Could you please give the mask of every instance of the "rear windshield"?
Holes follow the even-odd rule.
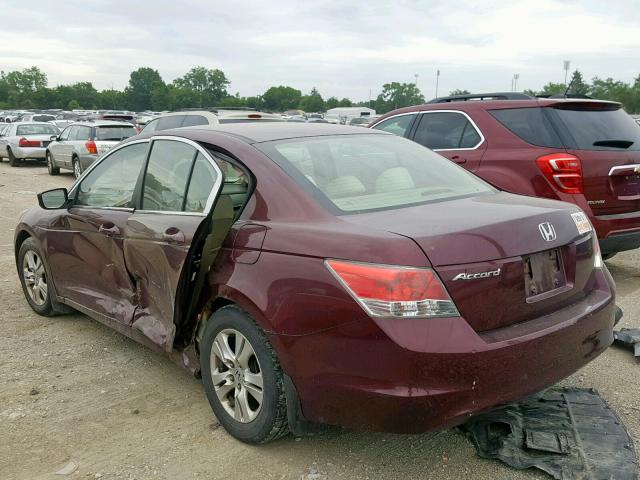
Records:
[[[44,122],[52,121],[56,119],[55,116],[51,115],[34,115],[32,119],[33,121]]]
[[[132,126],[130,127],[126,126],[101,126],[96,128],[96,140],[105,141],[120,141],[124,139],[128,138],[137,134],[136,129]]]
[[[278,164],[301,186],[312,196],[335,213],[357,213],[394,208],[492,193],[494,189],[462,168],[428,149],[408,140],[391,135],[366,135],[341,135],[282,140],[256,145]]]
[[[54,125],[38,124],[34,124],[32,125],[19,125],[16,131],[16,135],[28,135],[49,134],[53,135],[59,133],[59,130]]]
[[[555,110],[575,142],[577,149],[588,150],[628,150],[635,151],[640,150],[640,129],[633,119],[623,109],[607,110],[584,110],[555,108]]]

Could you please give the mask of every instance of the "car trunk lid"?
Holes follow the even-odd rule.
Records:
[[[381,229],[411,238],[421,247],[444,283],[462,315],[476,331],[487,331],[532,319],[573,303],[583,296],[593,268],[593,243],[589,234],[580,232],[571,214],[582,214],[578,210],[563,203],[502,193],[406,208],[342,217],[346,221]]]

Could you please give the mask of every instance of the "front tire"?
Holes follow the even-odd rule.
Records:
[[[51,291],[45,266],[42,254],[36,242],[33,238],[28,238],[22,244],[19,250],[18,257],[18,265],[23,292],[28,303],[35,312],[42,316],[52,316],[56,314],[51,299]]]
[[[60,171],[59,167],[54,166],[53,159],[53,158],[49,151],[47,151],[46,154],[46,159],[47,167],[49,175],[56,176],[54,175],[59,175]]]
[[[19,162],[17,158],[15,156],[10,148],[7,148],[8,157],[10,166],[13,167],[17,167],[19,166]]]
[[[267,443],[288,434],[287,412],[282,371],[275,353],[264,333],[248,314],[235,305],[230,305],[217,310],[208,320],[201,344],[200,355],[202,378],[206,395],[217,419],[230,434],[241,441],[252,444]]]

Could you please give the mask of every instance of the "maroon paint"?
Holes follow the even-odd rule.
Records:
[[[615,298],[613,281],[606,269],[592,269],[593,251],[585,237],[578,238],[570,214],[575,207],[506,193],[383,212],[335,217],[310,198],[281,169],[251,145],[251,135],[265,139],[331,133],[382,134],[357,128],[283,124],[283,126],[225,125],[219,131],[188,129],[163,134],[177,134],[214,146],[241,160],[257,178],[256,188],[240,219],[234,224],[210,273],[208,295],[234,301],[249,313],[268,334],[286,374],[291,377],[299,393],[303,414],[310,420],[361,428],[402,432],[416,432],[458,424],[473,413],[526,395],[561,380],[597,356],[611,343]],[[455,318],[384,320],[370,318],[328,271],[323,262],[328,257],[387,264],[436,268],[463,315]],[[152,266],[156,275],[165,275],[172,280],[148,296],[153,300],[164,294],[171,304],[171,282],[178,276],[185,247],[159,243],[150,248],[146,242],[158,241],[166,228],[175,226],[185,232],[185,246],[193,230],[175,217],[137,214],[124,226],[134,246],[123,254],[128,268],[139,274]],[[19,239],[23,231],[33,236],[47,249],[54,288],[69,258],[79,258],[99,272],[99,266],[113,261],[105,246],[83,256],[64,246],[59,233],[69,228],[70,215],[65,211],[44,211],[35,207],[24,216],[16,231]],[[574,290],[532,305],[524,303],[522,254],[559,247],[568,263],[577,262],[567,273]],[[468,282],[452,282],[455,272],[475,272],[498,265],[505,269],[501,278]],[[557,243],[543,243],[536,226],[542,221],[554,221],[558,236]],[[148,308],[148,315],[160,317],[168,307]],[[140,301],[128,291],[126,283],[121,286],[124,297]],[[188,345],[182,357],[193,358],[193,347]],[[70,232],[71,237],[88,238],[89,234]],[[149,277],[149,282],[166,280]],[[114,223],[116,215],[106,214]]]

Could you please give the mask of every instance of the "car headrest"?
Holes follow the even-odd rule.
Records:
[[[365,193],[366,188],[358,178],[354,176],[341,176],[330,181],[324,189],[327,195],[332,198],[339,198],[353,196]]]
[[[408,170],[403,167],[395,167],[383,171],[378,177],[376,181],[376,192],[380,193],[406,189],[414,188],[415,184]]]

